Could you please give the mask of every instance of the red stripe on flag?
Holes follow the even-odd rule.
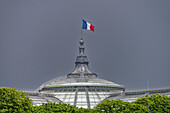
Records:
[[[91,23],[90,28],[90,30],[94,32],[94,28],[95,28]]]

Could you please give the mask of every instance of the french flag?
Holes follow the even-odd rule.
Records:
[[[96,28],[91,24],[89,23],[84,20],[82,20],[82,29],[85,29],[90,30],[94,32],[94,28]]]

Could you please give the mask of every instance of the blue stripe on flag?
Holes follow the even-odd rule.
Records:
[[[85,20],[82,20],[82,29],[87,29],[87,24]]]

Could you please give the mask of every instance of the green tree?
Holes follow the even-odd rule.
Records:
[[[48,113],[62,112],[73,113],[77,113],[78,112],[78,108],[75,106],[69,104],[55,103],[43,103],[43,104],[39,106],[35,106],[33,112],[40,113],[45,113],[50,112]]]
[[[154,94],[150,96],[147,95],[143,97],[138,98],[136,101],[132,102],[133,103],[139,104],[145,106],[149,109],[149,112],[154,113],[170,113],[170,97],[166,96],[167,95]]]
[[[166,96],[167,95],[154,94],[150,96],[147,95],[143,97],[138,98],[136,101],[130,102],[125,102],[121,100],[106,100],[101,103],[100,103],[92,109],[79,108],[73,105],[68,104],[56,103],[47,103],[43,104],[40,106],[33,106],[30,99],[29,98],[23,91],[18,91],[14,88],[10,88],[0,87],[0,112],[3,113],[21,113],[25,112],[27,113],[31,112],[34,113],[54,113],[58,112],[65,113],[170,113],[170,97]]]
[[[30,99],[29,98],[23,91],[18,91],[14,88],[0,87],[0,112],[2,113],[4,112],[11,113],[18,112],[16,113],[30,112],[33,106]]]
[[[93,109],[83,108],[79,108],[78,111],[78,113],[94,113],[95,111]]]
[[[125,109],[125,106],[123,106],[129,103],[127,102],[126,102],[119,100],[107,100],[103,101],[103,102],[98,104],[98,105],[94,107],[94,109],[96,112],[111,113],[120,111]]]
[[[125,107],[127,108],[123,111],[121,112],[128,113],[150,113],[148,108],[147,107],[140,104],[130,103]]]
[[[128,102],[125,102],[121,100],[107,100],[103,101],[102,103],[100,103],[95,107],[94,108],[95,112],[106,113],[142,113],[146,112],[144,113],[149,113],[147,107],[137,104]]]
[[[64,104],[60,103],[43,103],[42,105],[38,106],[34,106],[34,108],[32,112],[37,113],[48,113],[46,112],[51,113],[93,113],[93,109],[91,109],[79,108],[73,105],[62,103]]]

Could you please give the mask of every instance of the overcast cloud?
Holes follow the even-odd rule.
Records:
[[[75,59],[78,51],[81,27],[81,17],[91,23],[95,26],[95,32],[83,31],[83,36],[85,43],[85,50],[90,62],[90,69],[100,77],[125,86],[128,90],[143,89],[147,89],[147,81],[149,81],[149,88],[161,88],[170,87],[170,0],[86,0],[88,1],[80,0],[2,0],[0,2],[0,86],[13,87],[25,90],[33,90],[39,87],[40,85],[49,80],[59,76],[63,76],[73,71]]]

